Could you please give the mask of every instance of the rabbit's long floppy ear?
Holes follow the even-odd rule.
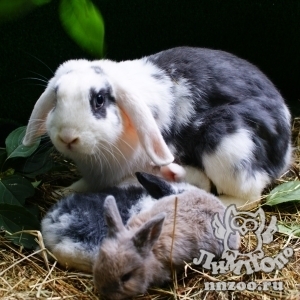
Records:
[[[174,158],[163,138],[155,120],[148,106],[144,103],[142,99],[137,99],[130,95],[122,88],[118,87],[118,93],[117,102],[120,107],[127,115],[129,117],[137,132],[138,137],[147,154],[156,165],[161,166],[167,165],[173,162]]]
[[[37,101],[35,105],[31,115],[29,121],[23,141],[23,145],[28,146],[34,143],[36,138],[47,132],[46,131],[45,124],[46,118],[48,114],[55,104],[55,93],[52,83],[51,85],[49,81],[49,84],[46,89]]]

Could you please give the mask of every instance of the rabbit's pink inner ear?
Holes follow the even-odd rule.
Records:
[[[159,166],[167,165],[172,162],[173,162],[174,158],[164,140],[152,114],[148,106],[144,103],[142,99],[136,99],[127,93],[123,90],[119,92],[119,97],[117,100],[118,104],[122,110],[123,109],[130,120],[136,131],[140,142],[144,148],[146,152],[154,163]]]
[[[46,129],[45,124],[46,118],[51,109],[54,107],[55,95],[53,89],[47,88],[37,101],[35,105],[31,115],[29,121],[23,141],[23,145],[28,146],[32,145],[35,141],[35,139],[45,133],[46,133]]]
[[[137,131],[140,140],[144,147],[146,152],[155,164],[159,166],[164,166],[169,164],[173,162],[174,158],[168,147],[165,142],[156,124],[155,125],[156,128],[149,128],[144,131],[142,130],[139,132],[138,128]]]

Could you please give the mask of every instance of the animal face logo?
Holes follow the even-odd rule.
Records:
[[[266,225],[266,221],[265,214],[262,208],[259,208],[255,213],[242,211],[238,212],[235,205],[230,205],[226,210],[222,221],[217,213],[215,216],[212,224],[215,229],[214,233],[217,239],[222,239],[223,241],[224,252],[234,251],[236,255],[239,254],[238,251],[231,249],[229,241],[230,235],[238,233],[241,236],[245,236],[247,233],[252,232],[254,233],[257,241],[255,249],[246,255],[254,255],[254,253],[258,254],[263,255],[262,244],[268,244],[273,241],[273,235],[277,230],[276,219],[275,215],[271,217],[271,221],[265,230]]]
[[[274,258],[265,256],[263,249],[263,244],[268,244],[272,242],[274,233],[277,232],[276,217],[272,216],[269,224],[267,225],[264,211],[261,207],[255,212],[237,211],[236,206],[231,204],[226,210],[221,221],[219,214],[215,214],[212,224],[214,231],[215,237],[223,241],[223,251],[221,260],[217,261],[214,261],[215,255],[202,249],[199,250],[200,254],[199,259],[195,258],[193,259],[193,263],[197,265],[201,263],[204,268],[212,270],[212,274],[222,274],[229,271],[233,271],[233,274],[240,275],[243,271],[247,274],[251,274],[258,271],[271,272],[274,268],[281,269],[288,263],[288,259],[293,255],[293,249],[289,247],[285,248],[276,256]],[[253,233],[256,239],[256,246],[247,252],[243,250],[243,253],[236,249],[235,245],[230,243],[233,240],[230,235],[235,235],[244,236],[249,233]]]

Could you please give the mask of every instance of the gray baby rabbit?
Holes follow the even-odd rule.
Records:
[[[222,241],[215,237],[212,225],[213,216],[217,213],[222,221],[225,210],[224,205],[213,195],[195,187],[177,195],[166,196],[155,203],[150,210],[145,211],[131,217],[125,226],[113,196],[109,196],[105,199],[104,208],[105,219],[108,226],[107,236],[103,241],[93,269],[94,283],[97,289],[104,298],[113,299],[122,299],[135,296],[146,291],[149,286],[156,285],[161,285],[172,278],[171,268],[177,271],[182,270],[186,262],[191,262],[194,257],[198,257],[200,248],[205,250],[220,258],[223,250]],[[239,249],[239,235],[232,235],[229,239],[230,249]],[[159,186],[166,183],[161,179],[156,178],[156,182],[149,185]]]
[[[103,214],[103,206],[105,198],[109,195],[113,195],[115,199],[123,222],[126,223],[131,216],[145,210],[150,209],[157,199],[161,198],[167,195],[178,194],[186,190],[195,188],[189,184],[173,182],[167,183],[161,179],[159,187],[150,183],[158,181],[156,176],[144,173],[137,173],[137,178],[143,184],[135,183],[125,183],[120,186],[106,189],[98,193],[86,193],[72,194],[62,199],[52,206],[43,219],[41,223],[41,230],[45,245],[55,256],[60,264],[69,268],[74,268],[86,272],[92,272],[92,267],[100,245],[107,232],[107,226]]]

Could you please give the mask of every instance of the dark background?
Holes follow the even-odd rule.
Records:
[[[122,60],[138,58],[175,46],[186,45],[221,49],[231,52],[252,62],[268,75],[282,93],[295,116],[300,115],[300,0],[152,0],[92,0],[101,12],[105,22],[105,38],[106,44],[105,57],[115,60]],[[44,89],[37,80],[31,80],[25,78],[46,76],[47,80],[53,76],[48,67],[54,71],[64,61],[75,58],[94,58],[82,50],[64,31],[59,20],[58,1],[53,1],[32,11],[21,17],[0,24],[0,125],[0,141],[15,126],[26,125],[34,104]]]

